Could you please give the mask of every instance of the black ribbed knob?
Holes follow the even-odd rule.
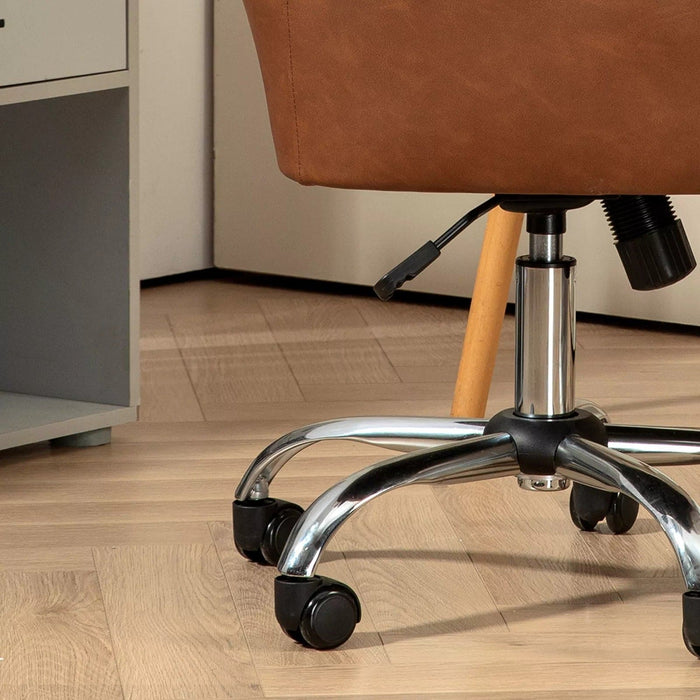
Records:
[[[604,198],[602,203],[618,251],[632,288],[638,290],[658,289],[672,284],[686,277],[697,265],[681,221],[676,216],[669,197],[661,195],[625,195]]]

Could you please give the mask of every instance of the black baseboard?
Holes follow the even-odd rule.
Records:
[[[226,280],[236,284],[308,291],[345,296],[375,297],[372,287],[365,285],[326,281],[272,274],[214,268],[172,275],[141,281],[141,288],[148,288],[191,281],[214,280]],[[691,325],[649,320],[637,319],[579,311],[576,316],[578,321],[625,328],[692,335],[700,335],[700,327]],[[469,309],[471,298],[398,289],[391,302],[439,306],[450,308]],[[514,315],[515,307],[514,303],[507,303],[506,315]]]
[[[142,290],[144,289],[172,284],[181,283],[192,281],[197,281],[215,279],[219,271],[215,268],[208,268],[202,270],[192,271],[142,280],[140,284]]]

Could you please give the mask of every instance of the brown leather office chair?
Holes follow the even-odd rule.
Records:
[[[700,192],[700,129],[695,111],[700,104],[700,59],[696,50],[700,11],[696,0],[613,2],[609,0],[390,0],[245,0],[261,64],[280,169],[302,184],[366,189],[497,193],[444,234],[422,247],[379,281],[376,290],[383,299],[422,270],[465,225],[495,207],[526,217],[530,254],[517,260],[515,404],[490,419],[376,417],[335,420],[301,428],[272,443],[255,459],[239,484],[234,505],[234,536],[238,550],[250,560],[279,565],[275,597],[277,619],[288,636],[313,648],[332,648],[349,638],[361,613],[358,598],[345,584],[314,574],[322,551],[335,532],[358,508],[390,490],[413,484],[515,476],[522,487],[537,492],[571,488],[571,517],[579,528],[590,531],[604,518],[614,532],[623,533],[633,526],[640,503],[656,518],[675,550],[687,588],[683,598],[685,645],[700,655],[700,509],[687,493],[650,465],[700,463],[700,430],[611,425],[600,407],[574,403],[574,261],[562,250],[567,211],[601,201],[631,285],[637,289],[656,289],[681,279],[696,266],[688,241],[666,194]],[[270,482],[292,456],[310,444],[327,439],[354,439],[407,453],[361,470],[325,492],[306,510],[269,496]]]

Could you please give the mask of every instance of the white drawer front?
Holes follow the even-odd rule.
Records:
[[[0,26],[0,51],[0,87],[125,69],[127,65],[126,0],[0,0]]]

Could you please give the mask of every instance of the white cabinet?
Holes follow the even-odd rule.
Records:
[[[126,0],[0,0],[0,86],[6,86],[123,70],[127,68],[127,13]]]
[[[111,426],[136,419],[138,399],[138,274],[136,256],[137,204],[137,0],[129,0],[129,69],[125,70],[126,7],[123,0],[0,0],[0,74],[0,82],[22,83],[0,87],[0,232],[4,252],[0,256],[0,449],[56,438],[78,445],[107,441]]]

